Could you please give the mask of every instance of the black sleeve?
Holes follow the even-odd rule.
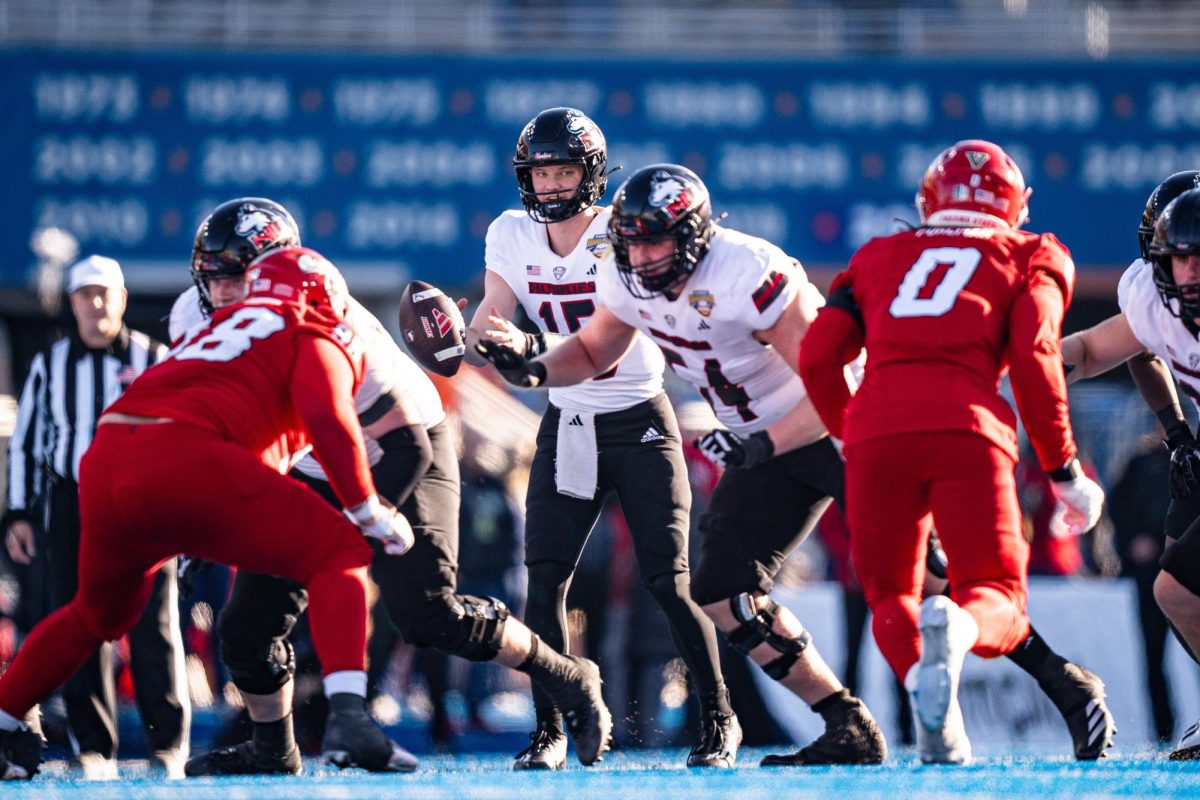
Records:
[[[412,492],[416,485],[429,469],[433,461],[432,443],[423,426],[417,424],[395,428],[376,439],[383,451],[382,459],[372,467],[372,473],[378,496],[397,507],[401,506]]]

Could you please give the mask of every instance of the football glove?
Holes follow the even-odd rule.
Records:
[[[744,438],[725,429],[716,429],[695,441],[694,446],[698,448],[710,462],[720,467],[749,467],[765,462],[774,455],[774,445],[766,431],[760,431]]]
[[[546,367],[539,362],[529,360],[511,348],[488,339],[480,339],[475,346],[477,353],[494,365],[499,373],[509,383],[520,388],[537,388],[546,380]]]
[[[1197,448],[1197,443],[1188,425],[1176,407],[1174,416],[1170,414],[1170,409],[1160,412],[1159,416],[1164,425],[1166,436],[1164,443],[1170,455],[1169,480],[1172,499],[1182,499],[1190,497],[1200,489],[1200,452]]]
[[[1052,480],[1051,486],[1057,500],[1057,505],[1050,521],[1050,534],[1058,538],[1069,536],[1080,536],[1093,528],[1099,520],[1105,498],[1103,489],[1095,482],[1082,473],[1077,461],[1073,461],[1070,465],[1054,472],[1067,472],[1071,477]]]
[[[382,541],[386,554],[395,556],[402,555],[410,549],[414,542],[414,536],[411,526],[405,517],[395,509],[381,504],[376,495],[372,495],[361,504],[345,511],[347,517],[356,524],[364,535]]]

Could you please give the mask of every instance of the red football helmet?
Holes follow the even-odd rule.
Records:
[[[928,168],[916,197],[916,206],[923,224],[969,225],[979,221],[979,215],[995,218],[1016,229],[1028,220],[1027,200],[1032,191],[1026,188],[1022,173],[1010,156],[996,144],[982,140],[965,140],[957,143],[940,154]],[[965,212],[959,215],[946,213],[931,221],[935,214],[954,211]]]
[[[340,320],[344,318],[349,304],[349,293],[344,280],[337,268],[319,253],[304,246],[273,249],[250,263],[247,269],[247,297],[267,297],[297,302],[307,306],[330,308]]]

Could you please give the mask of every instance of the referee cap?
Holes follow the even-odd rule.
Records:
[[[69,281],[67,291],[71,293],[88,286],[100,286],[108,288],[124,289],[125,285],[122,272],[119,263],[115,260],[107,257],[96,255],[91,255],[74,265],[70,270]]]

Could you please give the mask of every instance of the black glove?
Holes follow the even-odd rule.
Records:
[[[766,431],[760,431],[743,438],[727,430],[716,429],[695,441],[694,445],[714,464],[721,467],[749,467],[765,462],[774,455],[774,445]]]
[[[194,580],[196,576],[209,570],[213,565],[212,561],[184,556],[180,556],[178,568],[178,584],[180,592],[183,597],[189,597],[195,590]]]
[[[1200,452],[1197,448],[1197,443],[1189,427],[1181,414],[1173,418],[1166,414],[1160,412],[1160,419],[1164,424],[1166,435],[1164,443],[1170,454],[1169,479],[1172,499],[1183,499],[1192,496],[1200,487]]]
[[[524,388],[536,388],[546,380],[546,367],[539,362],[528,360],[513,349],[489,339],[480,339],[474,347],[478,354],[493,364],[504,379],[512,385]]]
[[[948,575],[947,569],[948,561],[946,554],[935,531],[931,531],[927,546],[926,568],[929,573],[942,580],[946,580]]]

